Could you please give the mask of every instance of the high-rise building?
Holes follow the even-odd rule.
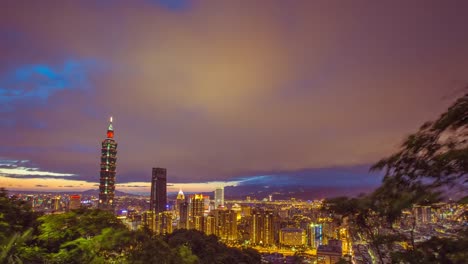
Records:
[[[154,233],[158,232],[157,231],[156,222],[156,214],[155,212],[150,210],[150,211],[143,212],[142,216],[143,224],[150,230]]]
[[[232,210],[223,210],[218,209],[213,211],[215,218],[215,225],[216,223],[215,233],[221,240],[226,241],[235,241],[238,239],[237,232],[237,213]]]
[[[209,213],[210,209],[211,200],[209,195],[204,195],[203,198],[203,207],[205,217]]]
[[[236,214],[236,219],[239,220],[242,218],[242,212],[241,214],[242,208],[239,204],[235,203],[237,204],[235,204],[231,207],[231,211],[232,209]]]
[[[204,216],[197,216],[199,215],[192,217],[192,229],[194,229],[203,232],[204,230]]]
[[[70,195],[69,199],[69,210],[73,210],[78,209],[81,207],[81,196],[79,195]]]
[[[319,224],[311,223],[309,227],[308,227],[306,231],[307,233],[307,245],[313,248],[316,248],[323,243],[323,239],[322,224]]]
[[[260,210],[256,210],[252,215],[252,219],[251,230],[250,235],[251,243],[257,245],[270,246],[275,244],[275,216],[272,211],[264,210],[266,211]]]
[[[327,245],[329,240],[338,238],[338,232],[339,230],[336,222],[335,222],[330,218],[321,218],[323,219],[319,219],[319,223],[321,223],[322,227],[322,243],[323,245]]]
[[[156,230],[156,234],[168,234],[172,233],[173,229],[172,228],[172,213],[168,211],[165,212],[157,213],[155,221]]]
[[[157,214],[166,211],[167,199],[167,170],[164,168],[153,168],[152,173],[151,191],[150,206],[150,210],[154,211]]]
[[[205,226],[205,231],[204,231],[206,235],[216,235],[216,219],[214,215],[211,214],[206,217]]]
[[[224,206],[224,187],[217,187],[214,194],[215,198],[215,209],[217,209]]]
[[[189,208],[188,210],[189,204],[186,202],[184,202],[180,204],[179,209],[179,221],[178,228],[181,229],[189,229]]]
[[[196,194],[191,197],[190,202],[190,215],[191,223],[190,227],[197,230],[202,231],[204,230],[203,226],[204,222],[203,220],[204,214],[204,196],[201,194]]]
[[[330,239],[328,245],[320,245],[317,250],[317,263],[320,264],[333,264],[338,263],[342,256],[342,249],[341,240]]]
[[[98,208],[105,210],[114,211],[115,180],[116,172],[116,166],[117,144],[114,138],[114,131],[111,117],[107,132],[107,138],[102,142],[101,157],[100,180],[99,191],[100,189],[99,197],[99,201]]]
[[[190,213],[191,217],[198,216],[203,216],[204,212],[204,199],[203,194],[196,194],[192,196],[191,195],[190,204]]]
[[[60,211],[61,209],[61,196],[55,196],[53,199],[53,210],[56,211]]]
[[[176,215],[179,216],[179,209],[181,205],[181,204],[185,202],[185,197],[183,192],[181,191],[183,190],[179,190],[179,192],[176,198],[176,202],[175,207]]]
[[[242,205],[241,208],[241,216],[243,217],[247,217],[251,216],[251,214],[252,208],[250,206],[246,205]]]

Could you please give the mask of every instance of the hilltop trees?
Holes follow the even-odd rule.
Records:
[[[467,194],[468,172],[468,93],[460,98],[444,113],[436,121],[423,124],[417,132],[407,137],[398,152],[381,160],[373,166],[371,170],[383,170],[385,174],[382,185],[371,194],[355,198],[341,197],[327,200],[325,208],[347,219],[354,230],[370,247],[374,262],[383,263],[391,256],[394,262],[399,263],[457,263],[464,258],[468,257],[464,251],[468,246],[466,228],[460,232],[458,239],[446,239],[434,238],[422,243],[415,243],[412,230],[409,236],[394,228],[395,221],[401,219],[403,210],[411,208],[415,204],[425,205],[440,201],[446,192]],[[399,244],[408,244],[405,251]]]
[[[8,193],[4,188],[0,188],[0,243],[4,242],[9,239],[9,237],[17,233],[25,232],[29,228],[34,228],[37,224],[36,220],[38,215],[32,211],[29,205],[24,201],[19,200],[15,197],[8,197]]]
[[[200,263],[238,264],[257,263],[261,263],[261,258],[257,251],[252,249],[244,249],[242,250],[235,248],[228,247],[219,241],[217,236],[212,235],[208,236],[199,231],[193,230],[185,230],[178,230],[167,236],[167,242],[169,246],[177,248],[186,245],[190,247],[192,251],[198,258]]]
[[[219,242],[215,236],[207,236],[200,232],[192,230],[178,230],[172,234],[165,236],[154,236],[144,230],[134,232],[129,230],[111,213],[99,210],[77,210],[64,213],[40,216],[32,212],[30,207],[25,203],[8,196],[5,190],[0,190],[0,263],[144,263],[188,264],[203,263],[260,263],[260,256],[256,250],[242,250],[230,248]]]

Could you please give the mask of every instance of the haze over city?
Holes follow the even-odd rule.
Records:
[[[330,194],[337,194],[346,189],[354,189],[354,194],[375,188],[381,181],[381,174],[368,172],[370,165],[395,151],[406,135],[415,131],[425,121],[434,119],[456,99],[467,82],[468,66],[467,1],[356,1],[348,2],[314,1],[230,1],[138,1],[2,1],[0,13],[0,180],[2,187],[13,190],[75,191],[97,189],[99,178],[100,142],[104,139],[110,116],[114,117],[115,138],[119,146],[115,189],[127,192],[149,192],[152,166],[168,168],[168,191],[213,191],[216,186],[299,186],[323,188]]]

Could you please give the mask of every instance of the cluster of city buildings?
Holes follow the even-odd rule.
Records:
[[[339,221],[329,213],[322,209],[322,200],[306,201],[295,200],[275,201],[271,194],[261,200],[252,200],[249,196],[244,200],[225,200],[223,187],[216,188],[212,195],[202,194],[184,194],[181,189],[175,198],[168,200],[167,185],[167,170],[163,168],[152,168],[150,198],[138,196],[115,197],[115,186],[117,145],[114,139],[114,131],[111,119],[106,138],[102,143],[100,180],[98,197],[83,197],[79,195],[27,195],[22,198],[30,201],[34,209],[46,212],[57,212],[76,209],[80,207],[90,207],[115,212],[131,230],[146,228],[155,234],[168,234],[177,229],[194,229],[209,235],[215,235],[226,244],[236,247],[252,247],[260,251],[271,262],[281,262],[283,256],[298,255],[322,263],[336,263],[342,258],[352,259],[356,263],[365,263],[367,258],[366,242],[351,232],[352,228],[346,221]],[[405,232],[411,232],[420,241],[432,236],[451,236],[450,230],[456,230],[456,226],[464,223],[459,220],[461,214],[466,211],[466,206],[454,203],[441,203],[429,206],[415,206],[410,210],[404,211],[401,219],[395,223],[395,227]]]

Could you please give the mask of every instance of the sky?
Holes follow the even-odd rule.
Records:
[[[381,181],[380,173],[368,173],[369,166],[394,152],[405,137],[426,121],[434,119],[454,101],[468,82],[468,1],[272,1],[191,1],[187,0],[79,1],[46,0],[42,1],[4,0],[0,5],[0,186],[16,190],[81,190],[96,188],[99,178],[100,144],[105,138],[110,115],[114,118],[115,139],[118,143],[117,190],[141,193],[148,190],[152,167],[168,168],[169,190],[210,191],[216,186],[271,185],[349,188],[375,188]]]

